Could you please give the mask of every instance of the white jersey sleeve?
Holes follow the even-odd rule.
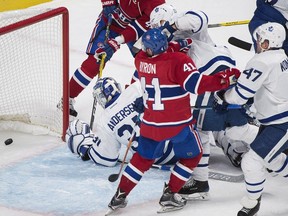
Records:
[[[134,125],[138,119],[138,114],[135,110],[134,112],[133,103],[135,99],[142,96],[141,88],[139,82],[135,82],[122,92],[118,98],[108,107],[104,109],[100,116],[95,120],[96,124],[95,134],[99,138],[100,142],[95,142],[89,152],[90,157],[95,163],[107,166],[114,166],[117,162],[119,155],[121,145],[127,145],[135,126],[136,134],[137,136],[139,133],[139,127]]]
[[[223,46],[216,45],[211,38],[208,32],[208,17],[205,13],[201,11],[192,10],[184,13],[179,13],[175,24],[178,29],[174,34],[173,40],[188,38],[192,38],[193,41],[190,49],[189,50],[188,55],[192,58],[196,65],[200,73],[207,75],[212,73],[220,66],[234,67],[236,63],[231,53],[227,47]]]
[[[275,4],[272,6],[276,9],[288,20],[288,1],[286,0],[277,0]]]
[[[257,54],[248,62],[245,70],[241,74],[235,87],[227,91],[224,96],[226,101],[231,104],[244,104],[248,98],[254,97],[254,105],[256,109],[256,118],[263,124],[276,124],[286,122],[288,121],[288,93],[288,59],[283,49],[279,50],[272,50]]]

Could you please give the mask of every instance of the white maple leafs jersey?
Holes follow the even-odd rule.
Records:
[[[225,100],[231,104],[242,104],[246,103],[247,99],[254,97],[254,105],[256,109],[256,117],[263,125],[280,124],[288,121],[288,59],[283,49],[277,50],[269,50],[256,55],[248,62],[245,70],[241,74],[235,87],[229,90],[225,94]]]
[[[96,137],[94,138],[95,144],[94,142],[91,149],[90,147],[89,154],[90,158],[97,164],[108,166],[114,166],[117,162],[119,155],[120,149],[122,144],[127,145],[133,131],[134,125],[137,132],[136,135],[140,134],[139,133],[139,127],[135,125],[137,120],[138,114],[134,109],[132,105],[135,99],[142,96],[141,86],[140,86],[139,82],[135,82],[122,92],[118,98],[114,102],[104,109],[100,116],[95,119],[96,124],[95,133]]]
[[[188,55],[192,58],[198,69],[200,73],[208,75],[214,72],[216,68],[221,65],[225,65],[229,67],[234,67],[236,63],[231,53],[227,47],[223,46],[219,46],[214,43],[210,36],[208,32],[208,16],[204,12],[196,10],[191,11],[187,11],[182,13],[179,13],[175,24],[178,30],[174,34],[173,40],[189,38],[192,38],[192,43],[191,47],[188,52]]]

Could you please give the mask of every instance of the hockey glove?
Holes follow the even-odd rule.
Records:
[[[133,106],[134,110],[140,114],[144,112],[144,108],[143,99],[144,98],[140,97],[138,98],[134,101]]]
[[[184,39],[176,40],[180,46],[180,51],[186,53],[187,53],[190,48],[191,48],[192,40],[191,38],[188,38]]]
[[[224,95],[226,91],[225,90],[221,90],[219,91],[214,93],[213,110],[218,113],[223,113],[227,112],[228,104],[224,99]]]
[[[106,61],[110,60],[114,53],[119,49],[120,49],[120,44],[118,44],[118,42],[114,39],[109,39],[103,46],[98,48],[95,53],[95,55],[98,60],[101,59],[101,54],[102,56],[105,52],[106,54],[106,58],[105,62]]]
[[[166,40],[171,41],[173,37],[173,33],[177,30],[171,26],[168,21],[166,21],[163,26],[162,26],[159,28],[162,32],[163,33],[167,36],[168,39]]]
[[[103,8],[103,12],[104,16],[108,17],[110,15],[108,14],[113,14],[115,9],[117,8],[117,1],[115,0],[101,0],[102,6]]]

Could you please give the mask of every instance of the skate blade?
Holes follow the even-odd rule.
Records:
[[[112,214],[116,211],[114,210],[109,208],[107,212],[106,211],[105,216],[107,216]]]
[[[186,195],[188,194],[182,194],[180,195],[188,201],[195,200],[209,200],[210,198],[210,194],[207,192],[201,192],[203,193],[198,193],[190,194]]]
[[[179,207],[171,206],[163,206],[156,212],[159,213],[165,213],[179,210],[185,207],[183,206]]]

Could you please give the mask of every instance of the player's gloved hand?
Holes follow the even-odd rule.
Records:
[[[177,30],[176,29],[172,27],[169,23],[169,21],[166,21],[163,26],[162,25],[159,29],[166,35],[168,39],[166,40],[171,41],[173,37],[173,33]]]
[[[229,68],[225,70],[215,74],[214,76],[219,78],[220,79],[220,83],[223,90],[224,89],[230,87],[230,85],[231,85],[235,84],[240,75],[240,71],[236,68]]]
[[[176,40],[178,43],[180,47],[180,51],[186,53],[187,53],[190,48],[191,48],[192,40],[191,38],[185,38],[187,39],[182,39]]]
[[[143,97],[140,97],[138,98],[134,101],[133,106],[134,110],[140,114],[144,112],[144,110]]]
[[[218,91],[214,93],[213,110],[218,113],[223,113],[227,112],[228,104],[224,99],[224,95],[226,91],[225,90],[222,90]]]
[[[117,8],[117,0],[101,0],[102,6],[103,8],[103,12],[104,16],[108,17],[109,14],[113,14],[115,9]]]
[[[106,54],[106,60],[110,60],[113,54],[119,49],[120,49],[120,44],[114,39],[109,39],[104,45],[103,47],[100,47],[96,50],[95,55],[98,60],[101,59],[101,54],[102,56],[105,52]]]

